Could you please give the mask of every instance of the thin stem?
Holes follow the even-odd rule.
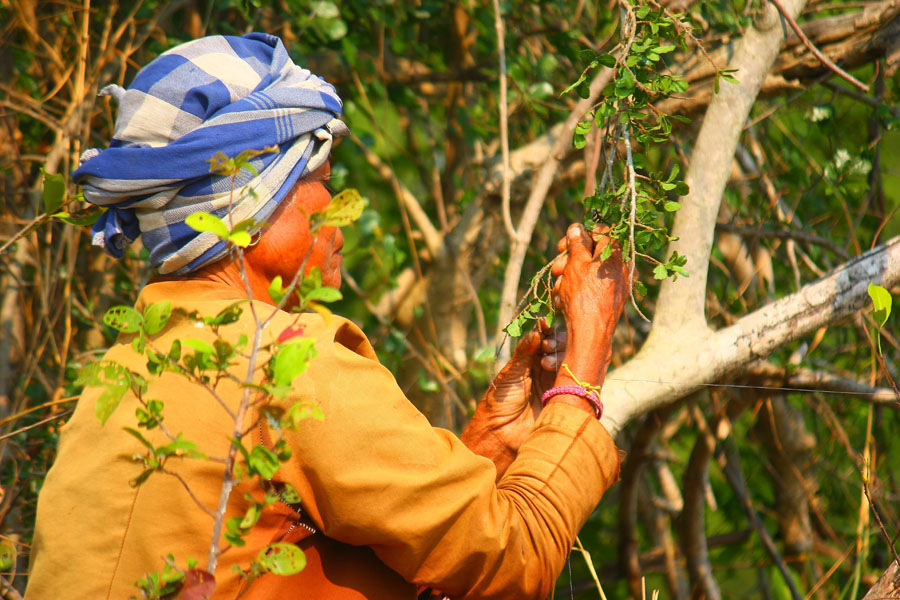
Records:
[[[180,474],[161,468],[158,470],[162,473],[172,476],[178,480],[198,507],[199,507],[211,517],[215,520],[216,514],[204,504],[199,499],[192,491],[187,483]]]
[[[780,0],[770,0],[782,16],[787,22],[806,48],[810,50],[827,68],[831,70],[839,76],[864,92],[868,92],[870,88],[845,71],[826,56],[817,48],[805,34],[781,2]]]
[[[496,33],[499,58],[499,85],[500,97],[499,106],[500,128],[500,139],[502,155],[503,178],[502,185],[502,216],[505,229],[510,240],[517,240],[517,232],[512,222],[510,206],[510,194],[511,180],[508,133],[508,115],[507,82],[505,43],[505,29],[500,9],[499,0],[493,0]]]
[[[630,129],[627,124],[623,128],[623,134],[626,150],[626,158],[630,203],[629,228],[629,249],[630,253],[629,278],[629,291],[631,302],[638,315],[647,322],[650,321],[643,313],[638,306],[634,294],[634,279],[636,260],[636,256],[634,230],[636,218],[636,209],[637,195],[635,177],[635,172],[630,135]]]

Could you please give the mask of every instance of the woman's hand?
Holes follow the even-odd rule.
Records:
[[[541,318],[538,328],[525,335],[518,344],[511,359],[496,376],[476,409],[475,415],[460,437],[466,446],[475,452],[491,459],[497,467],[498,479],[516,455],[520,446],[531,432],[541,408],[540,398],[543,392],[553,385],[559,365],[558,359],[566,346],[566,334],[562,332],[553,332]]]
[[[598,229],[590,235],[579,225],[571,225],[557,249],[563,254],[553,265],[552,272],[557,278],[553,292],[566,324],[566,333],[552,332],[542,319],[539,327],[522,338],[508,364],[500,371],[478,406],[472,419],[460,437],[466,446],[496,463],[498,480],[516,456],[520,446],[530,434],[541,409],[541,394],[550,387],[584,382],[593,385],[601,384],[610,362],[612,335],[627,296],[627,274],[617,247],[605,262],[599,256],[610,241],[604,234],[607,229]],[[589,402],[577,396],[561,395],[550,400],[576,405],[587,411],[594,411]],[[576,381],[561,367],[564,362],[576,377]]]
[[[614,246],[611,256],[604,261],[599,257],[611,240],[605,235],[609,228],[602,225],[589,234],[580,224],[573,224],[568,228],[566,236],[558,243],[558,249],[562,254],[552,266],[552,274],[557,277],[554,287],[554,295],[566,324],[568,342],[563,361],[569,370],[561,368],[554,385],[570,385],[582,382],[594,386],[602,384],[611,359],[612,335],[628,295],[627,271],[622,261],[620,248]],[[578,397],[562,395],[553,399],[589,408],[588,402]]]

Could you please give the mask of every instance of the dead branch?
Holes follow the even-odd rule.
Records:
[[[791,593],[793,600],[803,600],[803,596],[799,591],[785,562],[752,505],[747,489],[746,480],[743,473],[736,445],[732,438],[728,438],[725,443],[722,470],[744,509],[751,526],[756,530],[764,549],[774,561]]]
[[[679,542],[686,560],[688,573],[691,581],[692,597],[713,600],[720,600],[722,596],[712,572],[705,532],[705,491],[708,484],[708,468],[715,446],[715,439],[708,430],[701,432],[696,441],[683,476],[683,485],[684,507],[678,519]]]

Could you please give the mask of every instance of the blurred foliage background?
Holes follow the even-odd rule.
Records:
[[[115,333],[97,321],[110,305],[133,303],[137,291],[151,276],[138,243],[120,263],[91,248],[89,230],[47,217],[42,172],[70,175],[84,149],[106,145],[117,108],[96,92],[108,83],[128,84],[139,67],[170,47],[203,35],[265,31],[282,36],[295,61],[337,85],[353,135],[334,150],[331,186],[358,188],[371,203],[358,225],[345,233],[345,298],[336,310],[360,323],[406,392],[436,425],[460,430],[492,374],[501,286],[510,246],[502,225],[498,46],[491,2],[324,0],[193,0],[83,3],[25,0],[0,0],[0,482],[0,568],[6,595],[23,588],[37,493],[53,458],[57,434],[80,391],[72,385],[78,369],[103,353]],[[723,598],[791,598],[782,566],[804,598],[861,598],[893,559],[900,525],[900,446],[894,442],[900,418],[869,340],[873,325],[860,315],[777,350],[763,370],[730,385],[829,388],[784,384],[788,374],[828,374],[831,387],[856,394],[715,386],[645,416],[622,431],[617,442],[628,453],[620,483],[606,496],[580,536],[609,598],[640,597],[641,581],[667,599],[709,594],[690,581],[684,565],[695,550],[684,542],[693,527],[707,540],[709,566]],[[711,326],[721,327],[790,292],[900,231],[900,108],[900,21],[897,1],[816,1],[809,3],[798,21],[815,45],[871,87],[865,94],[839,79],[795,39],[790,37],[759,95],[741,139],[719,218],[709,277],[706,313]],[[505,0],[500,5],[505,32],[513,214],[520,213],[536,173],[579,97],[561,94],[596,57],[619,42],[620,5],[614,2]],[[521,286],[549,260],[567,224],[586,216],[582,201],[599,179],[597,143],[589,133],[584,149],[565,149],[526,255]],[[664,101],[665,111],[692,119],[676,126],[667,142],[636,150],[656,173],[689,162],[694,137],[715,86],[715,74],[693,41],[660,61],[658,68],[690,82],[688,91]],[[669,0],[665,9],[681,13],[719,68],[763,8],[757,0]],[[558,584],[557,597],[596,598],[599,591],[578,551]],[[624,363],[639,348],[649,328],[630,307],[617,335],[614,364]],[[897,376],[896,314],[882,333],[886,367]],[[637,301],[651,318],[656,295],[651,265],[641,264],[638,277],[649,289]],[[701,453],[726,406],[733,431]],[[83,208],[70,182],[63,208],[77,218]],[[740,457],[740,476],[721,467],[725,454]],[[683,510],[686,500],[700,497],[700,518]],[[761,540],[760,527],[774,538],[774,553]]]

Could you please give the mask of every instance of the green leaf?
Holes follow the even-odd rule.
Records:
[[[646,286],[642,282],[635,280],[634,283],[634,291],[640,295],[646,296],[647,292]]]
[[[868,287],[868,293],[873,303],[873,316],[878,324],[880,330],[885,325],[890,315],[892,307],[892,297],[888,290],[881,286],[870,283]]]
[[[66,185],[64,177],[59,174],[50,174],[42,169],[43,177],[43,202],[46,213],[54,213],[64,202],[66,194]]]
[[[259,474],[264,480],[271,480],[277,472],[281,465],[277,455],[272,451],[259,444],[253,447],[248,456],[247,463],[252,472]]]
[[[271,282],[268,288],[268,293],[270,297],[276,304],[281,302],[285,294],[282,282],[282,277],[278,274]]]
[[[144,436],[137,430],[132,428],[126,427],[122,427],[125,431],[134,437],[153,454],[156,454],[156,450],[153,444]]]
[[[583,83],[586,79],[586,73],[583,73],[576,81],[562,91],[559,96],[561,97],[567,94],[574,89]]]
[[[74,217],[68,212],[62,211],[52,214],[52,218],[56,219],[70,225],[77,226],[92,226],[106,211],[104,210],[92,210],[94,211],[79,213],[78,217]]]
[[[348,27],[345,21],[339,18],[337,19],[328,19],[323,22],[321,26],[322,30],[329,39],[333,41],[339,40],[345,36],[348,31]]]
[[[169,360],[177,362],[181,356],[181,341],[176,339],[172,343],[169,351],[167,357]]]
[[[512,337],[518,337],[522,335],[522,325],[524,320],[520,314],[510,322],[504,330]]]
[[[313,403],[306,401],[301,401],[293,404],[288,411],[282,421],[284,426],[295,431],[299,425],[299,422],[305,419],[311,418],[315,420],[323,421],[325,417],[321,407]]]
[[[343,296],[338,289],[326,286],[322,286],[311,290],[304,295],[304,300],[309,301],[317,301],[327,303],[335,302],[341,300]]]
[[[607,53],[607,54],[598,55],[597,59],[599,63],[606,67],[613,68],[616,63],[616,58],[612,55]]]
[[[310,360],[316,355],[313,338],[294,338],[289,342],[280,346],[276,355],[272,360],[272,381],[277,386],[290,386],[295,378],[302,374],[306,369]]]
[[[254,503],[249,506],[243,518],[239,523],[239,527],[244,530],[248,530],[254,526],[258,521],[261,515],[262,506],[258,503]]]
[[[347,189],[334,196],[326,208],[311,219],[311,229],[316,229],[321,226],[344,227],[356,221],[361,215],[368,203],[356,189]]]
[[[17,550],[15,545],[10,539],[2,539],[0,542],[0,572],[9,572],[14,570],[17,556]]]
[[[154,335],[160,332],[164,328],[172,314],[172,302],[167,300],[151,304],[144,312],[143,319],[143,330],[148,335]]]
[[[310,7],[315,16],[323,18],[334,18],[339,17],[340,14],[337,5],[333,2],[326,0],[320,0],[312,3]]]
[[[668,201],[664,203],[664,207],[665,211],[670,212],[675,212],[681,208],[681,203],[674,201]]]
[[[612,244],[610,243],[605,246],[601,252],[600,257],[601,261],[604,261],[611,257],[612,251]]]
[[[248,232],[244,231],[236,231],[238,232],[233,232],[228,235],[227,240],[235,245],[245,249],[252,241],[252,236]]]
[[[125,393],[131,388],[131,377],[128,370],[124,366],[111,361],[103,361],[88,365],[79,371],[79,375],[75,383],[87,387],[102,387],[103,389],[95,404],[95,415],[103,426],[116,409]]]
[[[587,120],[579,122],[576,126],[574,130],[576,134],[580,134],[583,135],[589,133],[592,129],[592,124],[591,120]]]
[[[211,233],[223,240],[228,239],[229,235],[228,229],[223,221],[218,217],[206,212],[196,212],[191,214],[186,218],[185,222],[188,226],[197,231],[203,233]]]
[[[280,499],[287,504],[295,504],[300,503],[302,499],[297,489],[289,483],[284,483],[280,492]]]
[[[304,554],[300,548],[294,544],[283,542],[278,542],[267,546],[262,549],[257,556],[257,560],[267,571],[277,575],[287,576],[295,574],[303,570],[306,565],[306,559]]]
[[[182,341],[182,345],[194,349],[197,353],[204,354],[216,354],[214,347],[206,341],[194,338],[189,338]]]
[[[123,333],[136,333],[142,328],[143,318],[137,311],[130,307],[126,306],[115,306],[107,310],[103,318],[103,322],[107,325]]]
[[[227,325],[236,322],[240,317],[243,311],[241,305],[249,301],[245,299],[233,303],[220,311],[215,317],[208,317],[203,320],[208,325],[216,327],[223,325]]]
[[[668,275],[668,271],[665,264],[660,264],[655,267],[653,271],[654,277],[655,279],[660,280],[666,279]]]

